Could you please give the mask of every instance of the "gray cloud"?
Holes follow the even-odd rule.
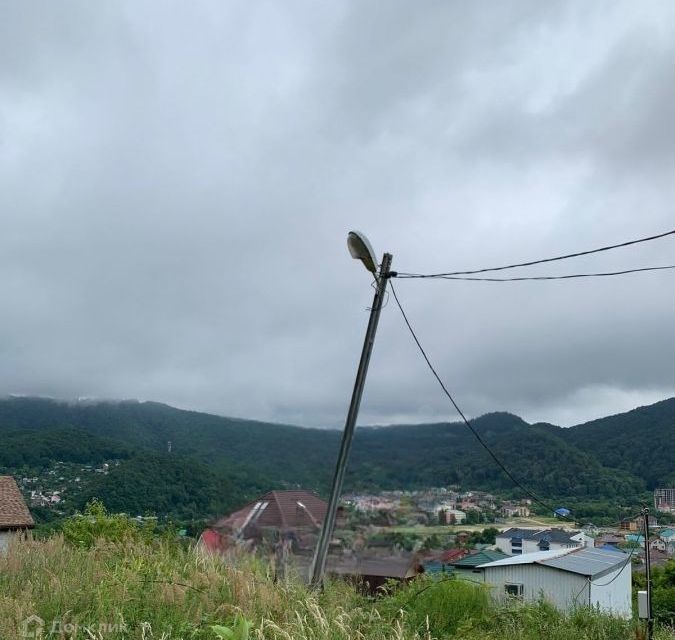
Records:
[[[160,5],[156,3],[6,3],[0,34],[0,294],[5,304],[0,324],[0,393],[28,393],[60,396],[137,397],[226,414],[316,425],[338,425],[344,417],[372,292],[367,274],[346,255],[345,236],[350,227],[366,230],[378,250],[393,252],[395,269],[417,271],[472,267],[587,248],[673,227],[675,140],[669,122],[673,108],[675,11],[670,2],[542,3],[522,0],[484,9],[477,4],[434,2],[421,4],[359,2],[322,6],[299,3]],[[674,394],[671,273],[599,281],[502,285],[401,281],[397,286],[425,345],[469,414],[505,408],[527,418],[569,424]],[[450,410],[423,367],[391,301],[383,316],[362,413],[364,423],[447,419]],[[549,272],[672,263],[672,239],[548,268]]]

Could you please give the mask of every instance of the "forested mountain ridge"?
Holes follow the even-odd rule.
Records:
[[[675,397],[651,405],[637,408],[629,412],[603,418],[561,430],[562,437],[572,445],[587,450],[606,467],[624,470],[644,479],[649,490],[659,486],[675,486]]]
[[[0,455],[0,466],[6,468],[42,463],[50,457],[83,461],[108,456],[128,460],[102,482],[100,489],[122,504],[129,492],[129,477],[137,477],[132,486],[154,486],[161,490],[171,478],[180,477],[184,495],[196,512],[207,504],[236,503],[238,494],[272,486],[300,486],[326,493],[339,445],[340,432],[220,417],[149,402],[108,402],[68,403],[36,398],[10,398],[0,401],[0,436],[7,445]],[[675,398],[568,429],[542,424],[531,425],[509,413],[489,413],[471,422],[507,467],[524,484],[546,498],[605,499],[620,502],[632,500],[658,485],[674,480],[673,441],[675,437]],[[442,423],[357,428],[345,489],[391,489],[456,484],[466,488],[512,493],[514,486],[462,423]],[[207,478],[207,485],[222,487],[217,500],[210,487],[204,506],[192,495],[188,484],[195,478]],[[173,467],[162,461],[171,440]],[[141,482],[144,468],[146,477],[159,476],[154,484]],[[155,495],[156,504],[163,504],[161,496]]]

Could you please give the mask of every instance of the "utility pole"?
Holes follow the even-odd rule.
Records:
[[[392,254],[384,253],[377,278],[377,285],[353,391],[344,429],[339,453],[334,474],[326,515],[323,522],[312,565],[310,577],[312,587],[319,587],[323,581],[327,555],[333,532],[338,504],[340,497],[359,409],[384,297],[390,273]],[[368,266],[372,261],[368,262],[354,252],[350,244],[350,251],[353,257],[361,259],[369,270],[375,270]],[[368,253],[372,255],[372,250],[365,239],[365,246],[369,249]],[[362,242],[365,238],[359,238]],[[350,243],[352,240],[350,232]]]
[[[647,640],[652,640],[653,634],[653,619],[652,596],[651,561],[650,561],[649,528],[649,507],[644,507],[642,512],[644,520],[645,544],[646,581],[647,583]]]

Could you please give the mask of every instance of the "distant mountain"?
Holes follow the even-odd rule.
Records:
[[[574,446],[586,450],[606,467],[624,470],[644,480],[649,490],[659,486],[675,486],[675,397],[648,406],[640,407],[628,412],[592,421],[559,431],[564,440]]]
[[[41,461],[51,452],[56,460],[71,456],[101,455],[109,449],[117,457],[134,459],[149,455],[147,476],[158,475],[158,486],[164,487],[175,470],[156,460],[167,455],[167,442],[172,442],[172,455],[190,465],[208,465],[211,485],[221,483],[219,502],[236,503],[240,494],[254,492],[258,487],[301,486],[325,493],[329,485],[340,440],[340,432],[221,417],[150,402],[67,403],[37,398],[11,398],[0,401],[0,437],[11,445],[15,457],[25,451],[26,460],[33,460],[31,449],[37,449]],[[674,481],[675,399],[567,429],[541,424],[531,425],[509,413],[491,413],[472,421],[476,429],[518,480],[538,494],[553,500],[604,500],[622,504],[635,503],[649,488]],[[356,432],[347,481],[349,489],[378,489],[450,485],[522,495],[462,423],[441,423],[382,427],[360,427]],[[132,466],[128,461],[108,477],[108,495],[116,495],[115,483],[123,484],[126,472],[140,478],[143,465],[136,460]],[[186,471],[186,477],[207,476],[194,466]],[[197,503],[187,511],[195,512],[207,507]],[[0,466],[9,467],[6,460],[0,455]],[[187,488],[183,493],[194,503]]]

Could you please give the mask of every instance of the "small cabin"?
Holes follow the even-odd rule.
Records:
[[[35,524],[33,519],[13,476],[0,476],[0,552],[4,552],[7,548],[11,536],[16,533],[21,533],[33,528]]]

